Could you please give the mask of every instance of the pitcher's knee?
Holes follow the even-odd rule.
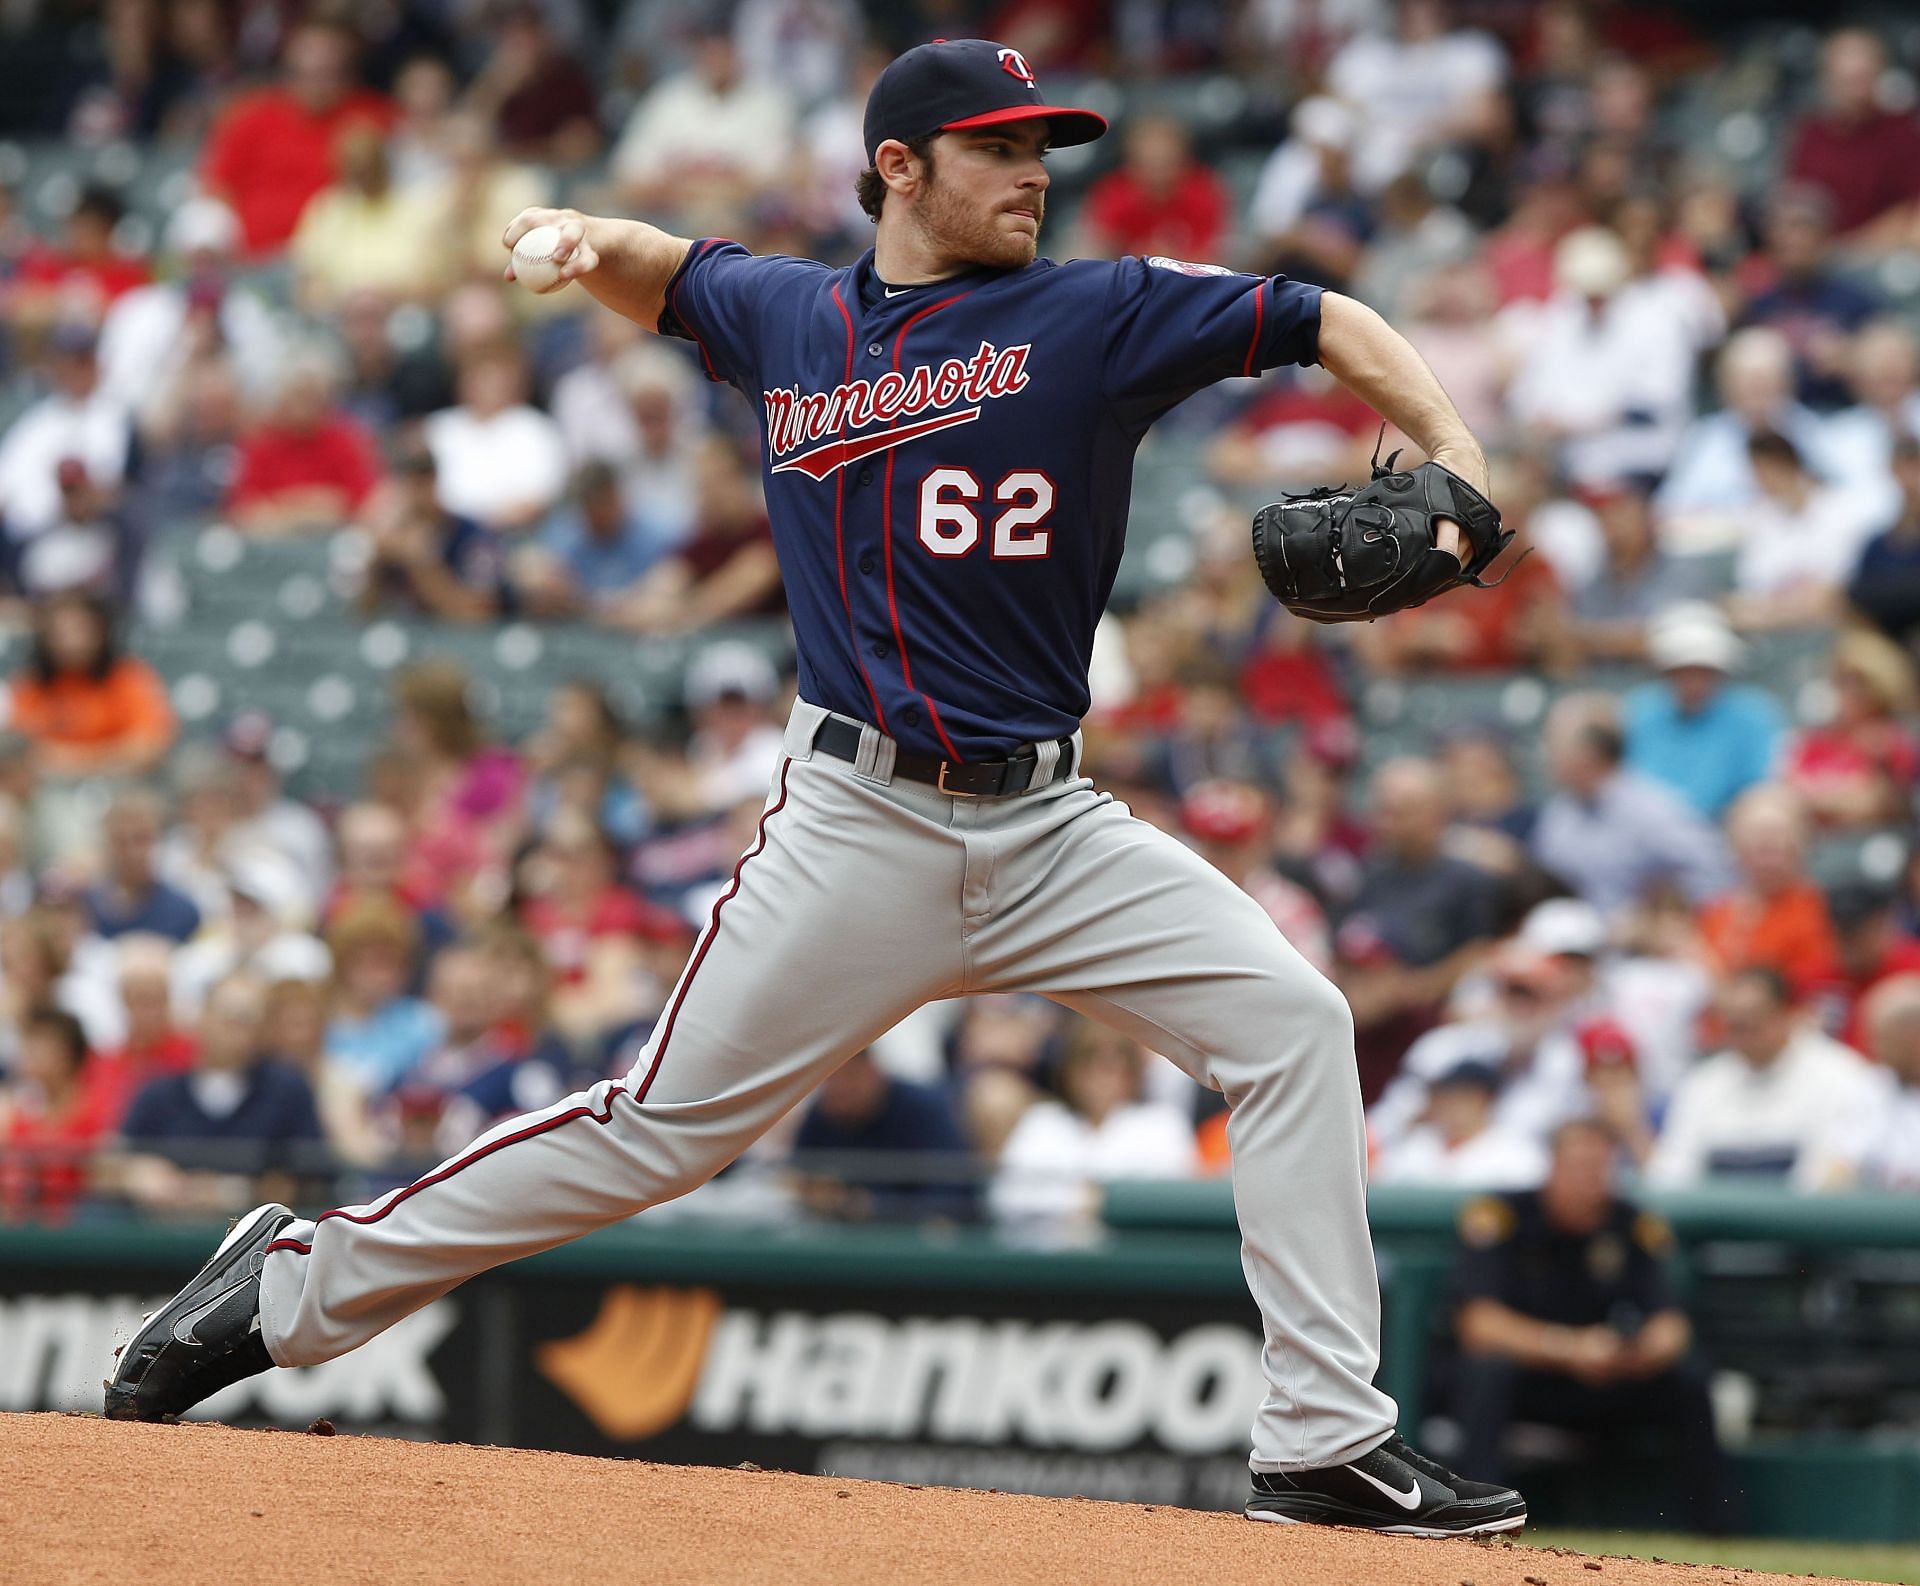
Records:
[[[1284,989],[1281,1027],[1295,1034],[1297,1040],[1316,1056],[1327,1055],[1351,1062],[1355,1041],[1355,1024],[1351,1008],[1343,992],[1328,979],[1316,973],[1309,978],[1291,981]]]
[[[1262,995],[1251,999],[1236,1022],[1238,1054],[1253,1079],[1280,1078],[1323,1066],[1342,1072],[1351,1071],[1354,1060],[1354,1018],[1343,993],[1320,974],[1276,974],[1262,983]]]

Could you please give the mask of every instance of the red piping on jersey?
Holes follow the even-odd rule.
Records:
[[[888,605],[905,684],[909,689],[913,688],[909,659],[894,591],[891,516],[895,452],[889,450],[883,489],[883,535]],[[959,293],[921,309],[907,319],[896,336],[892,365],[894,371],[899,371],[905,336],[915,323],[957,301],[967,294]],[[930,695],[923,691],[915,690],[926,703],[933,726],[949,759],[958,762],[961,758],[944,729],[936,705]]]
[[[1270,286],[1270,281],[1263,279],[1254,290],[1254,327],[1243,369],[1243,376],[1252,376],[1257,372],[1256,365],[1263,323],[1264,301]]]
[[[426,1188],[439,1184],[507,1146],[533,1139],[583,1117],[603,1126],[611,1120],[614,1101],[626,1092],[624,1079],[608,1088],[603,1112],[590,1105],[579,1105],[496,1140],[440,1168],[400,1190],[384,1206],[360,1216],[344,1208],[323,1212],[315,1223],[336,1219],[363,1225],[378,1223],[404,1202]],[[738,893],[746,863],[765,849],[768,820],[785,806],[791,759],[782,759],[777,799],[760,816],[755,844],[737,860],[730,886],[715,902],[704,937],[686,969],[654,1044],[654,1057],[632,1098],[636,1106],[642,1104],[661,1066],[681,1004],[716,936],[722,907]],[[292,1238],[271,1241],[265,1253],[283,1250],[310,1256],[312,1245]]]
[[[861,656],[858,636],[855,629],[848,591],[843,539],[844,471],[835,475],[835,539],[840,591],[847,619],[851,651],[873,706],[876,724],[883,732],[887,731],[886,720],[875,689]],[[852,321],[836,281],[831,290],[832,299],[842,316],[846,330],[846,367],[844,382],[851,385],[855,345]],[[844,410],[840,434],[844,439],[845,421]]]
[[[677,321],[687,329],[699,351],[709,379],[717,383],[721,381],[702,338],[680,310],[677,301],[685,270],[720,239],[709,238],[701,242],[676,270],[670,283],[669,302]]]

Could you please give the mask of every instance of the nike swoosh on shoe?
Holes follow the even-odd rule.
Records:
[[[1375,1488],[1401,1508],[1410,1512],[1418,1509],[1422,1502],[1422,1494],[1417,1477],[1413,1479],[1412,1484],[1408,1490],[1403,1492],[1393,1487],[1376,1477],[1360,1469],[1350,1467],[1351,1474],[1357,1476]]]
[[[174,1338],[181,1343],[191,1345],[201,1343],[194,1332],[198,1324],[233,1296],[249,1279],[244,1279],[239,1283],[231,1285],[176,1320],[172,1330]]]

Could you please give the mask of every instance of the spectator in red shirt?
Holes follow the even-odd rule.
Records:
[[[1884,46],[1876,35],[1864,29],[1843,29],[1828,38],[1822,57],[1821,104],[1801,120],[1793,135],[1785,167],[1790,178],[1825,190],[1832,202],[1835,231],[1852,245],[1871,248],[1893,248],[1909,242],[1920,217],[1920,120],[1912,112],[1883,109],[1878,94],[1887,63]]]
[[[112,238],[126,211],[114,192],[98,185],[85,188],[65,221],[61,245],[36,244],[29,247],[19,265],[16,286],[22,300],[17,311],[32,318],[34,302],[45,302],[50,318],[64,310],[71,312],[80,298],[89,317],[97,317],[122,294],[149,281],[151,275],[145,260],[117,251]]]
[[[1794,793],[1775,783],[1749,788],[1735,801],[1726,818],[1727,835],[1740,874],[1734,888],[1700,906],[1695,920],[1710,963],[1727,974],[1758,967],[1776,970],[1799,995],[1823,982],[1838,953],[1825,897],[1808,874],[1807,853],[1810,831],[1804,806]]]
[[[1835,699],[1832,719],[1795,735],[1787,754],[1782,777],[1802,797],[1815,821],[1827,827],[1857,827],[1896,823],[1903,819],[1920,767],[1920,747],[1902,722],[1916,704],[1915,667],[1902,647],[1875,632],[1850,631],[1836,641],[1829,670]]]
[[[530,894],[521,911],[522,924],[537,938],[559,981],[567,985],[584,979],[592,946],[602,939],[645,935],[652,927],[649,906],[615,880],[616,855],[605,836],[579,813],[566,810],[555,818],[546,838],[530,857],[522,873]]]
[[[1833,888],[1827,895],[1827,912],[1833,928],[1834,954],[1828,971],[1811,982],[1808,999],[1820,1012],[1822,1026],[1857,1051],[1868,1052],[1865,1007],[1869,994],[1884,981],[1899,975],[1920,974],[1920,942],[1901,928],[1896,917],[1897,894],[1892,888],[1865,881],[1849,881]]]
[[[555,980],[549,1013],[557,1031],[584,1049],[601,1046],[619,1031],[637,1028],[656,1015],[672,982],[672,973],[683,959],[687,928],[678,916],[631,893],[616,881],[614,847],[590,819],[574,811],[562,811],[551,824],[547,836],[523,864],[520,875],[528,896],[521,910],[521,925],[536,939]],[[658,963],[664,949],[668,964]]]
[[[384,130],[394,121],[393,106],[383,97],[356,85],[354,71],[355,41],[350,31],[332,23],[306,22],[289,35],[284,52],[282,81],[236,101],[212,128],[201,170],[202,182],[212,194],[225,200],[241,219],[246,251],[255,258],[278,253],[288,241],[308,200],[336,179],[335,148],[341,128],[356,120],[370,120]]]
[[[357,513],[379,480],[378,452],[370,435],[337,405],[338,380],[331,359],[316,351],[291,360],[268,416],[241,439],[235,478],[228,495],[227,511],[237,526],[251,533],[269,536],[338,527]]]
[[[1178,122],[1157,115],[1136,120],[1127,131],[1123,163],[1096,181],[1090,189],[1082,212],[1084,239],[1080,251],[1085,257],[1166,256],[1195,263],[1217,260],[1229,220],[1230,195],[1217,176],[1193,157],[1189,135]]]
[[[1180,805],[1181,829],[1197,851],[1258,904],[1295,949],[1323,974],[1331,971],[1332,959],[1331,935],[1324,911],[1308,889],[1284,874],[1274,861],[1274,808],[1266,792],[1251,783],[1221,779],[1198,783],[1188,790]]]
[[[26,1019],[15,1081],[0,1098],[0,1219],[64,1220],[87,1189],[92,1154],[109,1133],[108,1125],[95,1106],[82,1077],[87,1057],[87,1041],[77,1018],[62,1010],[42,1009]]]

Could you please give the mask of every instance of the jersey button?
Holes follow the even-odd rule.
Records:
[[[874,476],[871,467],[862,467],[857,476],[858,483],[863,486],[871,484]]]
[[[869,345],[867,350],[869,355],[876,358],[882,356],[884,351],[882,343],[876,342]]]
[[[877,560],[870,554],[865,554],[860,557],[857,564],[860,572],[870,574],[876,570]]]
[[[877,658],[885,659],[890,651],[890,646],[885,640],[873,642],[870,652]]]
[[[902,720],[909,726],[919,726],[921,719],[921,714],[916,707],[907,707],[902,713]]]

